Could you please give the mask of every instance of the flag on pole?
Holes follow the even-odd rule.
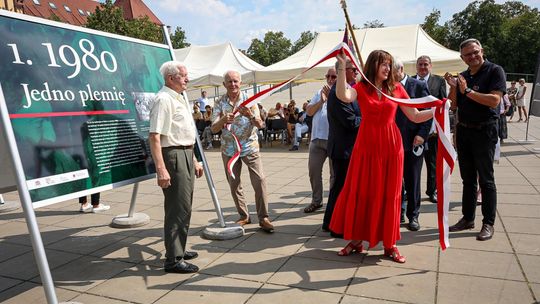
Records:
[[[343,39],[342,41],[348,46],[352,53],[353,57],[358,58],[355,48],[354,48],[352,40],[348,32],[348,28],[346,23],[345,28]]]

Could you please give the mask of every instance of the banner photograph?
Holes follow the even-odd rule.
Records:
[[[0,18],[0,65],[2,69],[0,82],[8,113],[0,113],[9,116],[15,139],[23,166],[27,186],[33,203],[49,204],[150,178],[155,174],[148,143],[150,100],[164,83],[158,69],[162,63],[171,59],[171,54],[167,46],[95,31],[40,19],[2,12]]]

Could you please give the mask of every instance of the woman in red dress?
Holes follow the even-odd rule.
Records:
[[[336,84],[336,94],[341,101],[350,103],[357,99],[363,116],[353,151],[345,183],[336,203],[329,230],[352,241],[337,254],[346,255],[363,250],[362,241],[368,241],[370,249],[382,241],[385,255],[400,263],[405,263],[405,257],[400,254],[395,244],[400,238],[401,193],[403,172],[403,148],[400,132],[395,123],[395,116],[398,104],[386,98],[364,79],[351,88],[346,85],[344,72],[345,66],[345,55],[342,53],[337,56],[340,71]],[[393,76],[393,57],[383,50],[375,50],[368,56],[365,67],[365,75],[378,89],[388,95],[398,98],[409,98],[403,87]],[[399,106],[408,118],[414,122],[422,122],[432,118],[431,110],[419,111],[415,108]]]

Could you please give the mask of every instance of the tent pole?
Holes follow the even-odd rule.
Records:
[[[292,90],[292,86],[293,82],[290,82],[289,85],[289,100],[292,100],[293,98]]]

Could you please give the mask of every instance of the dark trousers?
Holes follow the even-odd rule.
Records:
[[[486,125],[479,128],[467,128],[458,124],[456,132],[458,157],[460,171],[463,183],[462,200],[462,211],[464,218],[468,221],[473,221],[475,216],[477,197],[477,189],[479,181],[482,195],[482,204],[483,224],[494,225],[496,214],[497,195],[494,174],[493,163],[495,148],[498,137],[498,127],[496,122],[492,124]]]
[[[100,198],[100,192],[91,195],[91,203],[93,206],[97,206],[99,204]],[[82,204],[86,204],[87,202],[87,197],[85,196],[81,197],[79,197],[79,203]]]
[[[406,215],[409,220],[414,218],[418,218],[419,214],[420,205],[421,199],[421,174],[423,159],[423,157],[414,155],[412,151],[405,151],[404,154],[404,167],[403,171],[404,177],[404,187],[406,191],[407,202],[406,209]],[[402,211],[406,207],[402,205]]]
[[[426,164],[427,174],[426,195],[434,195],[436,190],[436,160],[438,141],[438,134],[432,134],[427,138],[428,149],[424,151],[424,159]]]
[[[176,258],[183,258],[185,250],[191,215],[194,183],[193,149],[180,149],[172,147],[170,148],[162,148],[162,153],[166,168],[171,178],[171,186],[162,190],[165,198],[164,203],[164,240],[166,252],[165,255],[165,267],[173,267],[176,263]]]
[[[323,222],[323,228],[328,229],[330,224],[336,201],[344,185],[349,165],[350,159],[331,159],[334,176],[334,180],[333,184],[330,189],[329,194],[328,201],[325,212]]]

